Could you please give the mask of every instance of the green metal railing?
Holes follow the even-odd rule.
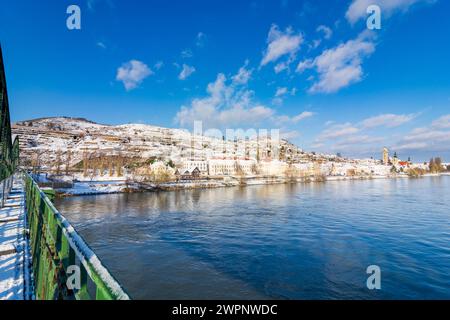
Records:
[[[15,171],[19,162],[19,141],[17,137],[13,138],[11,132],[11,126],[6,82],[1,45],[0,48],[0,207],[3,207],[5,201],[12,187],[12,175]]]
[[[19,142],[17,138],[13,142],[11,131],[11,126],[6,81],[1,46],[0,47],[0,129],[0,180],[4,180],[13,174],[18,164],[19,156]]]
[[[26,173],[25,177],[26,185],[26,204],[32,259],[32,267],[34,278],[34,290],[36,298],[41,300],[66,299],[89,300],[120,300],[129,298],[122,288],[103,265],[95,254],[87,245],[81,237],[64,217],[59,213],[50,200],[38,186],[31,176]],[[73,288],[71,280],[76,273],[71,271],[75,265],[79,271],[79,287]]]
[[[26,270],[31,265],[33,281],[32,285],[35,298],[42,300],[65,299],[84,299],[107,300],[130,299],[122,288],[70,224],[58,211],[46,195],[38,186],[30,175],[17,173],[19,162],[19,139],[12,137],[10,116],[5,74],[2,53],[0,45],[0,207],[2,207],[12,187],[14,177],[20,179],[20,174],[25,181],[26,189],[25,203],[26,207],[25,221],[28,228],[29,246],[31,253],[31,263],[24,262]]]

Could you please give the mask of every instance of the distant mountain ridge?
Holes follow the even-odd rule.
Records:
[[[60,116],[54,116],[52,117],[45,117],[23,120],[15,122],[15,124],[17,124],[29,122],[37,122],[42,120],[55,119],[64,119],[80,121],[89,123],[94,124],[100,124],[82,117],[78,117]]]

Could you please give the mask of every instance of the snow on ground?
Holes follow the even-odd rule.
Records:
[[[76,180],[80,182],[119,182],[124,183],[127,179],[129,177],[123,176],[119,177],[115,176],[109,176],[108,174],[104,175],[98,175],[85,177],[82,173],[77,173],[71,176]]]
[[[62,189],[57,189],[58,192],[68,195],[82,195],[101,194],[118,193],[123,192],[126,188],[126,184],[119,184],[107,183],[103,184],[89,183],[75,183],[72,188]]]
[[[171,160],[177,165],[182,165],[185,159],[192,157],[191,147],[194,140],[195,158],[224,157],[223,150],[235,150],[235,142],[204,136],[194,135],[183,129],[166,128],[142,124],[130,124],[111,126],[97,124],[84,119],[57,117],[22,121],[13,125],[13,133],[20,135],[20,146],[23,157],[32,165],[36,165],[45,170],[55,168],[57,162],[61,162],[64,168],[67,164],[74,166],[80,164],[84,156],[88,157],[101,155],[107,157],[120,156],[126,159],[139,159],[160,158],[164,160]],[[250,140],[248,153],[254,154],[258,148],[257,140]],[[286,149],[298,150],[298,148],[283,140],[278,143]],[[264,142],[259,141],[260,149]],[[70,159],[68,155],[70,151]]]
[[[8,255],[0,256],[0,300],[23,300],[23,288],[24,284],[22,276],[20,273],[20,267],[23,263],[23,256],[16,253]]]
[[[24,210],[24,199],[23,186],[16,182],[13,189],[22,193],[15,193],[6,201],[5,206],[0,211],[0,300],[23,300],[27,292],[31,290],[26,290],[26,286],[29,282],[25,280],[24,270],[25,272],[24,264],[25,258],[29,256],[27,249],[26,240],[24,236],[24,227],[25,223]]]
[[[79,181],[74,183],[72,188],[67,188],[55,189],[58,193],[64,196],[71,196],[94,195],[120,193],[138,191],[151,191],[164,190],[168,191],[173,190],[211,188],[251,185],[264,185],[286,183],[291,181],[281,177],[274,177],[270,178],[260,177],[256,177],[242,180],[237,178],[227,177],[229,179],[219,180],[199,180],[171,182],[155,184],[153,183],[127,183],[127,180],[95,180]],[[390,176],[383,176],[332,176],[326,177],[326,181],[354,180],[363,179],[383,179],[390,178]],[[404,178],[409,177],[406,175],[397,175],[396,178]],[[313,176],[309,181],[317,181]],[[301,179],[296,181],[301,182]]]

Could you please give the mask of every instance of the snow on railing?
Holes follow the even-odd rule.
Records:
[[[59,212],[50,200],[28,173],[26,179],[26,200],[30,234],[30,243],[32,254],[32,261],[35,286],[35,294],[38,299],[77,299],[106,300],[126,300],[130,298],[118,282],[114,278],[100,260],[74,228]],[[79,270],[79,287],[73,287],[73,276],[77,274],[75,270]]]

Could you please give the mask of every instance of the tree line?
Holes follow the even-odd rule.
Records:
[[[441,158],[439,157],[434,157],[436,158],[431,158],[429,162],[429,171],[432,173],[439,173],[445,171],[450,171],[450,165],[448,165],[445,167],[443,166],[443,162]]]

